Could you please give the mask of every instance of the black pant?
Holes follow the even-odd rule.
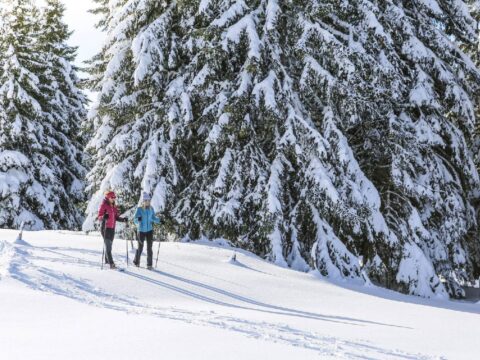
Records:
[[[115,233],[115,229],[106,228],[103,232],[104,241],[105,245],[105,263],[108,264],[113,264],[112,249],[113,242]]]
[[[153,250],[152,252],[153,236],[153,231],[148,231],[150,232],[139,232],[139,236],[138,247],[135,258],[134,263],[138,265],[140,264],[140,258],[142,254],[145,240],[147,241],[147,266],[152,266]]]

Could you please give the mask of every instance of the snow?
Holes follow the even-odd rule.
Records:
[[[280,8],[277,0],[268,0],[265,13],[266,13],[266,19],[265,28],[267,31],[270,30],[274,30],[276,25],[277,19],[280,15]]]
[[[405,244],[404,248],[405,256],[400,263],[399,270],[397,276],[397,281],[402,282],[409,285],[411,293],[415,295],[423,294],[424,295],[430,293],[430,296],[446,299],[448,295],[442,284],[440,282],[432,266],[418,246],[414,244]]]
[[[262,93],[265,104],[265,106],[274,112],[277,112],[278,106],[276,100],[274,87],[275,87],[277,80],[276,76],[274,71],[270,71],[267,77],[262,81],[257,84],[253,89],[252,93],[255,97],[258,106],[260,99],[260,93]]]
[[[272,163],[270,177],[268,183],[268,194],[267,201],[268,209],[270,213],[280,213],[282,208],[280,203],[279,198],[281,194],[281,181],[282,175],[284,171],[284,167],[280,158],[276,158]]]
[[[27,157],[23,154],[17,151],[7,150],[2,150],[4,151],[0,151],[0,166],[3,167],[7,167],[7,168],[15,166],[16,167],[27,167],[30,162],[29,161]]]
[[[435,93],[433,89],[433,83],[431,79],[427,74],[420,70],[417,79],[417,83],[415,87],[411,90],[410,95],[410,102],[419,106],[425,105],[430,106],[439,107],[439,106],[435,98]]]
[[[226,150],[222,159],[220,163],[220,167],[217,178],[216,179],[214,185],[215,189],[222,189],[226,186],[226,182],[229,171],[228,171],[233,159],[232,153],[230,149],[226,149]]]
[[[203,13],[206,12],[210,4],[211,0],[201,0],[199,6],[199,13]]]
[[[228,10],[224,12],[220,18],[218,18],[212,22],[212,25],[220,27],[223,27],[229,22],[236,17],[245,13],[244,12],[248,7],[244,1],[235,1]],[[199,12],[203,12],[206,8],[205,4],[205,0],[203,0],[199,8]]]
[[[426,7],[430,10],[436,15],[442,15],[443,13],[437,1],[435,0],[418,0],[419,3]]]
[[[275,266],[245,251],[231,248],[224,242],[162,243],[157,272],[128,267],[124,273],[100,269],[102,242],[98,236],[59,231],[23,232],[23,242],[16,242],[18,231],[0,230],[0,346],[4,359],[103,359],[107,356],[117,359],[154,358],[179,359],[398,359],[473,359],[477,353],[478,329],[480,325],[480,304],[435,299],[429,300],[400,294],[372,286],[362,286],[353,281],[331,282],[314,273],[303,273]],[[114,241],[114,257],[118,265],[125,266],[125,241]],[[234,252],[236,260],[231,262]]]
[[[256,30],[256,24],[253,17],[250,13],[249,15],[245,16],[236,23],[226,30],[224,37],[223,48],[227,51],[229,42],[232,42],[236,44],[240,43],[241,35],[246,33],[248,37],[249,41],[249,48],[248,57],[253,58],[260,59],[260,39],[258,34]],[[212,25],[216,25],[215,23]]]
[[[344,276],[348,276],[354,278],[359,276],[359,263],[355,256],[349,252],[347,248],[335,234],[329,224],[322,220],[317,210],[313,207],[311,209],[317,229],[317,240],[312,249],[312,257],[316,264],[317,268],[322,274],[327,275],[333,279],[340,279]]]
[[[417,61],[426,59],[435,58],[435,55],[428,49],[425,46],[418,38],[413,36],[403,45],[402,52],[406,55],[411,59]]]
[[[366,9],[365,10],[365,21],[368,28],[371,28],[375,30],[375,34],[376,34],[383,37],[383,38],[387,39],[388,43],[392,42],[390,35],[385,32],[384,28],[379,21],[376,15],[373,11]]]

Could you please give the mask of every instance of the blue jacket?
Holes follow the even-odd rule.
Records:
[[[148,208],[138,207],[135,213],[134,222],[137,226],[140,232],[148,232],[153,230],[153,223],[160,224],[160,219],[155,216],[155,210],[151,206]],[[141,217],[141,221],[139,223],[138,218]]]

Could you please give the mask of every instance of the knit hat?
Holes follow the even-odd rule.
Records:
[[[105,195],[106,199],[116,199],[116,196],[114,192],[112,191],[107,191]]]
[[[144,192],[143,191],[142,200],[145,201],[149,201],[151,200],[151,196],[148,193]]]

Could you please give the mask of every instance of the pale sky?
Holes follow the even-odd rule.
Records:
[[[71,45],[78,46],[78,56],[77,61],[80,65],[81,62],[90,58],[100,50],[104,37],[103,33],[95,28],[94,25],[97,21],[98,17],[92,14],[88,13],[89,9],[93,8],[93,0],[63,0],[63,1],[67,8],[65,16],[65,20],[69,26],[74,32],[70,40]]]
[[[77,64],[81,65],[82,61],[89,59],[98,52],[102,44],[104,38],[104,34],[93,26],[97,22],[98,17],[92,14],[87,11],[95,6],[92,0],[62,0],[66,7],[65,21],[74,32],[70,40],[71,45],[79,47],[78,51]],[[42,5],[42,0],[35,0],[40,5]]]
[[[100,50],[104,37],[103,33],[95,28],[94,25],[97,21],[98,17],[92,14],[87,11],[95,6],[92,0],[61,0],[66,6],[65,21],[74,32],[69,42],[71,46],[78,46],[78,52],[76,64],[79,66],[83,66],[83,61],[88,60]],[[42,5],[42,0],[35,0],[40,5]],[[91,98],[91,93],[87,95]]]

